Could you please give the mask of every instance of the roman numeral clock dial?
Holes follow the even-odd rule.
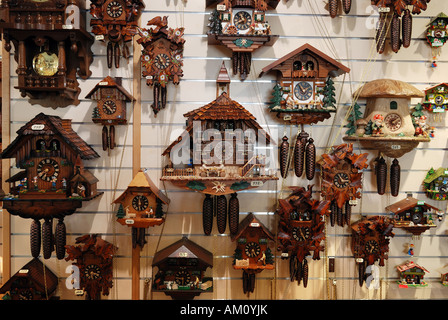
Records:
[[[47,158],[40,161],[37,167],[37,176],[44,181],[45,181],[49,182],[58,177],[60,169],[59,164],[53,159]]]

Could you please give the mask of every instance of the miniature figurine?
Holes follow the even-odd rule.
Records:
[[[382,130],[384,117],[380,114],[376,114],[373,118],[374,122],[372,124],[372,136],[379,136],[383,134]]]
[[[408,255],[413,256],[414,254],[414,244],[410,244],[409,247],[408,251]]]

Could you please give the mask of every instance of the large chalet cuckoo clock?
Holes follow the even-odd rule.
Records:
[[[249,74],[252,60],[252,53],[259,48],[265,45],[272,45],[276,41],[278,37],[271,34],[271,29],[266,18],[266,11],[277,7],[280,0],[206,0],[206,7],[215,6],[216,8],[212,13],[209,19],[208,44],[213,45],[221,44],[232,51],[232,65],[234,74],[239,74],[241,79],[245,80]]]
[[[159,16],[150,20],[146,25],[155,27],[147,29],[139,29],[139,34],[140,38],[137,41],[142,47],[141,61],[143,70],[142,75],[146,80],[146,84],[153,87],[153,103],[151,106],[155,115],[166,106],[167,98],[167,86],[169,82],[177,85],[183,76],[183,72],[182,68],[183,64],[184,36],[184,27],[174,29],[168,27],[168,16],[161,17]]]
[[[181,299],[183,300],[192,299],[200,294],[213,291],[213,277],[205,275],[208,269],[213,267],[213,254],[199,245],[185,237],[155,253],[152,266],[157,268],[158,270],[154,277],[153,286],[153,292],[162,292],[174,299]]]
[[[145,235],[147,228],[160,225],[165,221],[163,207],[164,205],[168,205],[170,201],[165,194],[160,191],[150,178],[146,171],[140,170],[135,176],[126,189],[113,203],[119,204],[118,211],[116,215],[119,223],[126,226],[132,227],[132,241],[133,247],[140,246],[141,249],[146,242]]]
[[[15,88],[19,90],[23,97],[28,96],[31,103],[37,103],[46,106],[54,107],[80,104],[78,98],[80,91],[77,76],[84,80],[91,76],[90,66],[93,59],[91,49],[94,39],[85,29],[85,0],[72,0],[68,1],[58,0],[4,0],[2,3],[0,28],[2,29],[5,49],[10,52],[13,43],[15,49],[14,58],[17,63],[16,71],[18,79]]]
[[[329,214],[330,200],[321,201],[312,199],[312,185],[307,188],[301,187],[291,187],[292,193],[285,199],[280,199],[277,212],[280,218],[277,238],[279,244],[277,250],[282,252],[282,259],[289,259],[290,273],[291,282],[296,280],[299,285],[302,279],[304,287],[307,287],[309,271],[307,258],[313,251],[312,260],[320,260],[320,252],[324,250],[324,246],[320,243],[325,239],[325,222],[323,217]]]
[[[42,243],[43,257],[46,259],[50,258],[52,251],[56,250],[57,259],[62,259],[65,254],[65,225],[63,221],[65,217],[72,214],[81,207],[83,202],[93,199],[103,193],[97,190],[98,179],[83,165],[83,160],[92,160],[99,157],[95,150],[88,145],[72,128],[71,120],[40,113],[17,131],[17,136],[7,148],[2,152],[2,158],[15,158],[17,168],[22,169],[6,180],[10,185],[9,192],[3,199],[3,206],[11,214],[27,219],[32,219],[30,235],[31,241],[31,252],[33,257],[39,257]],[[55,230],[53,235],[53,219],[58,219]],[[42,227],[40,221],[44,220]]]
[[[384,216],[368,216],[370,217],[365,217],[351,225],[352,235],[352,239],[351,246],[358,269],[358,275],[359,285],[362,286],[366,278],[367,267],[378,261],[379,266],[384,266],[385,262],[388,258],[390,238],[394,236],[393,229],[394,225],[392,220]]]
[[[331,201],[330,223],[333,226],[336,221],[339,226],[350,225],[351,211],[351,207],[357,204],[357,199],[361,198],[363,169],[368,168],[367,157],[368,153],[359,154],[353,153],[353,144],[343,144],[331,147],[330,153],[324,153],[318,163],[321,167],[321,176],[322,180],[321,193],[323,199]]]
[[[90,13],[92,17],[90,23],[92,30],[96,40],[107,41],[107,63],[109,69],[114,65],[116,69],[120,67],[120,57],[128,59],[130,54],[127,42],[131,41],[134,35],[138,33],[138,20],[141,15],[142,11],[145,7],[144,3],[138,0],[93,0],[90,4]]]
[[[86,97],[97,101],[97,105],[94,109],[92,115],[92,121],[103,125],[102,134],[102,144],[103,150],[109,150],[114,149],[116,144],[115,137],[115,125],[127,124],[127,112],[126,103],[135,101],[135,99],[122,85],[122,79],[119,77],[114,78],[108,76],[101,81],[88,93]]]
[[[101,300],[101,295],[107,296],[113,286],[113,259],[118,248],[111,243],[104,240],[97,234],[89,234],[76,238],[76,245],[66,245],[67,253],[66,261],[76,261],[72,263],[79,268],[79,287],[77,293],[86,294],[86,300]]]
[[[232,241],[235,241],[237,246],[233,256],[233,267],[234,269],[243,271],[243,292],[248,294],[254,292],[255,286],[255,275],[265,270],[274,270],[274,256],[271,250],[270,244],[274,239],[274,235],[257,219],[253,213],[250,213],[240,222],[238,232],[231,236]]]

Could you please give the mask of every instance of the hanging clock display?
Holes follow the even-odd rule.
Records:
[[[146,79],[146,84],[153,87],[154,101],[151,106],[155,115],[166,106],[167,92],[167,85],[170,81],[177,86],[183,74],[182,68],[183,64],[183,53],[185,40],[184,37],[184,27],[174,29],[168,27],[167,16],[164,17],[156,17],[150,20],[146,25],[155,27],[147,29],[139,29],[139,34],[140,38],[136,41],[142,46],[142,53],[141,57],[143,70],[142,74]]]
[[[431,22],[427,25],[426,36],[427,41],[431,48],[432,57],[432,61],[431,66],[433,67],[437,67],[437,57],[441,54],[441,49],[444,45],[448,39],[448,28],[447,30],[448,22],[448,16],[442,12],[430,21]]]
[[[394,225],[392,220],[384,216],[369,216],[363,218],[355,223],[351,224],[352,238],[351,246],[358,269],[358,276],[359,284],[361,287],[366,279],[366,268],[378,261],[379,266],[384,266],[385,262],[388,258],[390,238],[394,236],[393,229]]]
[[[122,79],[119,77],[114,78],[107,76],[94,87],[85,97],[97,101],[97,106],[93,108],[92,117],[92,121],[103,125],[102,134],[102,146],[104,151],[114,149],[116,145],[115,136],[115,125],[123,125],[127,123],[127,110],[126,106],[127,102],[132,102],[136,100],[122,85]]]
[[[126,60],[130,55],[129,49],[127,43],[131,41],[134,35],[138,33],[138,21],[142,11],[145,7],[144,3],[138,0],[125,1],[123,0],[109,0],[105,1],[95,0],[90,2],[90,13],[92,17],[90,23],[92,30],[96,40],[107,41],[107,64],[109,69],[110,67],[120,68],[120,57],[123,56]]]
[[[121,224],[132,228],[132,241],[133,247],[140,246],[138,247],[143,248],[146,242],[146,229],[153,226],[157,226],[163,224],[165,220],[163,206],[168,205],[170,201],[165,194],[161,192],[153,182],[146,171],[140,170],[134,177],[126,189],[113,203],[118,204],[117,221]]]
[[[280,199],[277,213],[280,217],[277,238],[279,243],[277,250],[282,252],[282,259],[289,259],[290,263],[290,275],[291,281],[296,281],[299,285],[303,279],[303,287],[307,287],[309,274],[307,257],[313,252],[312,260],[320,260],[320,252],[324,250],[322,243],[325,239],[325,225],[324,216],[329,214],[330,200],[319,201],[312,198],[312,185],[307,188],[301,187],[291,187],[292,193],[285,199]]]
[[[64,221],[64,217],[72,214],[81,207],[83,202],[93,199],[101,194],[97,189],[98,180],[88,169],[84,168],[83,160],[90,160],[100,157],[71,127],[71,120],[40,113],[17,131],[17,136],[11,144],[3,150],[2,158],[15,158],[17,168],[22,169],[7,180],[10,185],[10,192],[3,200],[3,207],[12,214],[28,219],[32,219],[30,231],[31,252],[33,257],[38,257],[42,246],[44,260],[50,258],[54,249],[58,259],[63,259],[65,253],[66,231]],[[53,236],[53,219],[58,219],[55,229],[55,233]],[[45,222],[41,225],[42,218]]]
[[[1,12],[3,19],[0,25],[2,30],[5,49],[10,52],[13,44],[15,51],[14,57],[17,63],[16,71],[18,80],[15,88],[19,90],[23,97],[28,96],[30,103],[36,103],[46,106],[56,107],[79,104],[78,96],[81,90],[77,78],[86,79],[91,76],[90,66],[93,60],[91,49],[94,38],[86,31],[85,20],[85,2],[76,0],[62,2],[55,0],[39,1],[25,0],[17,1],[3,1]]]
[[[421,104],[424,108],[426,110],[431,113],[436,121],[442,121],[442,116],[448,107],[448,83],[440,83],[431,87],[424,89],[424,100]]]
[[[207,0],[205,5],[215,7],[209,19],[208,44],[211,45],[219,44],[223,45],[232,51],[232,58],[233,74],[240,74],[241,80],[245,80],[250,72],[252,57],[252,53],[263,45],[272,45],[276,41],[278,37],[271,34],[271,29],[266,19],[266,12],[269,8],[275,9],[280,1],[276,0],[268,0],[250,1],[238,0],[234,1],[222,0]]]
[[[274,257],[270,247],[270,243],[274,238],[273,234],[256,218],[254,214],[250,213],[239,224],[238,232],[232,235],[232,241],[236,241],[237,245],[234,253],[233,268],[239,270],[243,270],[243,292],[248,294],[254,292],[255,286],[255,275],[266,269],[270,270],[274,269]]]
[[[428,171],[424,180],[423,181],[423,188],[428,198],[435,200],[443,201],[448,199],[448,168],[441,167],[436,170],[432,168]]]
[[[75,245],[66,245],[67,253],[66,261],[74,261],[73,264],[79,268],[79,285],[81,290],[86,293],[85,300],[101,300],[101,295],[108,296],[111,288],[113,287],[113,259],[118,248],[112,244],[102,239],[99,235],[95,234],[90,235],[88,234],[83,236],[76,238]]]
[[[329,153],[324,153],[318,163],[321,167],[322,183],[322,188],[321,192],[323,199],[331,201],[331,208],[330,220],[332,227],[337,219],[338,226],[350,225],[351,207],[356,204],[356,200],[361,198],[363,169],[368,168],[367,157],[367,153],[359,154],[353,153],[353,144],[342,144],[337,146],[333,146]]]

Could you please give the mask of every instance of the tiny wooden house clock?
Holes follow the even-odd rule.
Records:
[[[167,92],[167,85],[170,81],[177,86],[183,74],[182,68],[183,64],[184,34],[184,27],[174,29],[168,27],[168,17],[159,17],[152,18],[146,25],[155,27],[147,29],[139,29],[139,34],[140,38],[136,41],[142,46],[142,53],[141,57],[143,71],[142,76],[146,78],[146,84],[153,87],[154,101],[151,106],[155,115],[166,106]]]
[[[271,30],[265,16],[266,11],[270,8],[275,10],[280,0],[206,0],[206,6],[217,6],[210,18],[208,37],[208,41],[209,45],[219,44],[223,45],[232,51],[232,58],[233,74],[240,74],[241,79],[245,80],[249,73],[252,59],[252,53],[263,45],[272,45],[276,41],[278,37],[271,34]]]
[[[84,202],[103,194],[96,189],[98,180],[88,169],[84,168],[83,160],[90,160],[100,157],[72,128],[71,120],[40,113],[17,131],[17,136],[8,147],[3,150],[2,158],[15,158],[17,167],[22,170],[13,175],[6,181],[10,183],[10,192],[3,200],[3,206],[10,213],[26,219],[32,219],[30,235],[31,239],[31,252],[34,258],[39,255],[42,241],[43,255],[46,260],[50,257],[55,245],[58,260],[65,256],[65,230],[64,217],[73,214]],[[59,219],[53,239],[52,223],[53,219]],[[44,220],[41,231],[40,219]]]
[[[448,106],[448,83],[440,83],[425,89],[424,91],[425,97],[424,95],[424,100],[421,104],[427,111],[433,113],[433,114],[444,113]]]
[[[135,98],[122,86],[121,79],[118,77],[114,79],[108,76],[101,81],[88,93],[86,97],[97,101],[97,105],[94,109],[92,115],[92,121],[103,125],[102,136],[102,144],[103,150],[111,149],[115,148],[115,125],[127,124],[127,112],[126,103],[135,101]]]
[[[92,17],[90,24],[96,40],[108,40],[107,47],[107,64],[110,69],[114,64],[115,68],[120,68],[120,55],[126,59],[130,56],[129,49],[126,43],[132,40],[133,36],[138,33],[138,20],[145,6],[143,2],[136,0],[124,1],[126,0],[92,0],[90,6],[90,13]],[[122,47],[120,50],[120,44]]]
[[[107,296],[113,285],[112,279],[113,277],[113,258],[118,248],[112,244],[104,240],[97,234],[89,234],[76,238],[76,245],[66,245],[67,253],[66,261],[76,261],[72,264],[79,268],[79,285],[81,290],[86,293],[86,300],[100,300],[102,295]]]
[[[155,253],[152,266],[159,269],[154,277],[153,286],[153,292],[163,292],[174,299],[192,299],[200,294],[213,291],[213,277],[206,277],[206,270],[213,267],[213,254],[207,250],[185,237]]]
[[[270,242],[274,240],[274,235],[257,219],[253,213],[250,213],[240,222],[238,232],[231,237],[232,241],[236,242],[237,246],[234,253],[233,267],[234,269],[243,271],[243,293],[250,293],[254,292],[255,286],[255,275],[265,270],[274,270],[274,258],[270,246]]]
[[[145,237],[145,232],[146,228],[154,226],[161,225],[165,220],[164,216],[163,205],[167,205],[170,201],[156,186],[145,171],[140,170],[135,176],[127,188],[113,203],[119,204],[119,208],[117,214],[117,220],[120,224],[132,227],[132,239],[133,247],[139,245],[142,249],[146,242]]]
[[[321,167],[322,182],[321,191],[323,199],[331,201],[331,205],[330,222],[333,227],[336,218],[338,226],[350,225],[351,208],[361,196],[363,169],[368,168],[367,159],[367,153],[357,154],[353,152],[353,144],[342,144],[337,146],[333,146],[329,153],[324,153],[318,163]]]
[[[373,265],[375,261],[379,261],[379,266],[384,266],[388,257],[390,238],[395,235],[392,231],[394,226],[393,221],[386,217],[382,216],[368,216],[370,217],[365,217],[351,225],[352,235],[352,241],[351,246],[358,269],[358,277],[360,287],[366,279],[366,270],[368,265]]]
[[[5,50],[11,51],[11,42],[15,48],[14,57],[17,63],[18,84],[15,88],[20,90],[22,97],[29,96],[31,102],[36,102],[42,105],[54,107],[79,104],[78,96],[80,92],[79,84],[77,78],[87,79],[91,76],[90,65],[93,60],[91,49],[93,38],[85,29],[85,0],[72,0],[68,1],[54,0],[41,1],[37,0],[3,0],[1,12],[2,20],[0,27],[3,33]]]
[[[285,199],[279,199],[279,208],[277,212],[280,218],[277,236],[279,244],[277,249],[282,252],[282,259],[289,258],[290,274],[291,281],[297,280],[298,285],[303,280],[304,287],[307,287],[308,279],[308,265],[306,257],[313,251],[312,260],[320,260],[320,252],[324,250],[324,246],[320,244],[325,238],[325,222],[323,218],[329,213],[330,200],[322,201],[312,199],[312,185],[307,188],[299,187],[291,187],[292,193]]]

